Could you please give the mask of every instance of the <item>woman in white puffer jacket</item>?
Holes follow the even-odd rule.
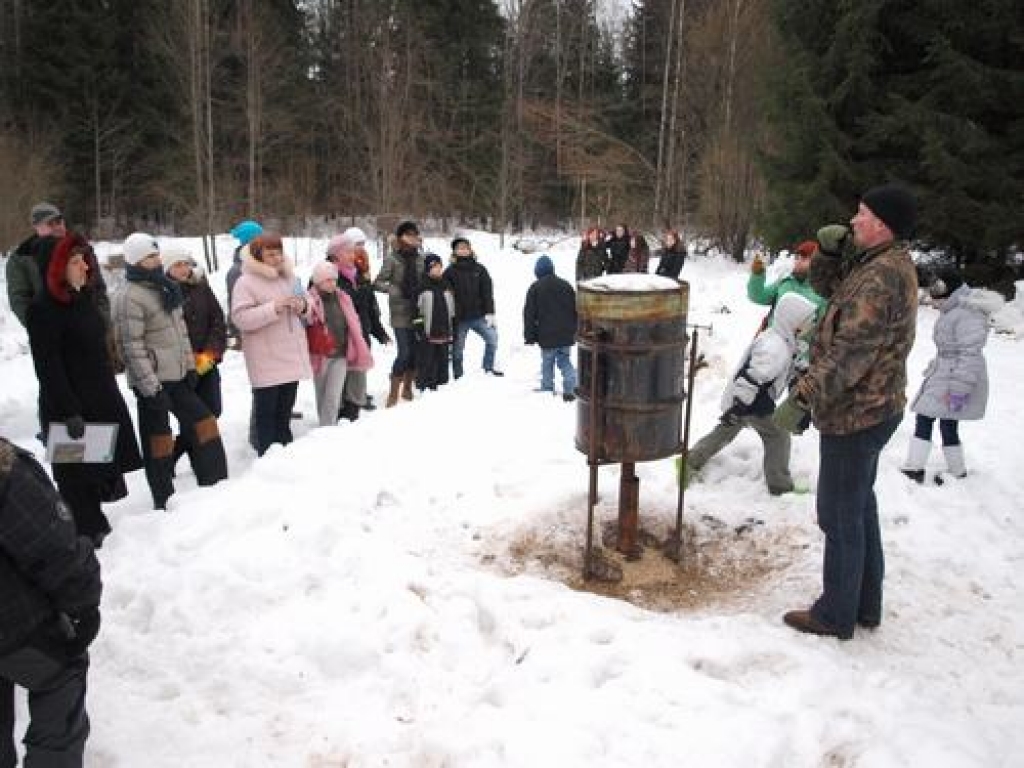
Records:
[[[934,422],[938,419],[944,455],[948,470],[955,477],[966,477],[966,465],[958,431],[959,422],[963,420],[980,420],[985,414],[988,396],[987,368],[983,352],[988,336],[990,316],[1003,305],[1004,299],[994,291],[968,287],[955,272],[943,272],[931,285],[929,292],[940,313],[932,332],[937,354],[924,371],[924,379],[910,409],[916,414],[915,433],[910,442],[907,461],[902,470],[908,477],[920,483],[924,481],[926,463],[931,449],[931,435]]]

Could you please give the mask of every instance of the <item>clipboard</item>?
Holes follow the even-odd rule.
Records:
[[[68,435],[65,423],[54,422],[49,425],[47,437],[46,459],[54,464],[93,463],[108,463],[113,462],[119,425],[115,423],[86,423],[84,436],[76,440]]]

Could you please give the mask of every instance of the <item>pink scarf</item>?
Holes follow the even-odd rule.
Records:
[[[358,314],[350,297],[346,292],[339,290],[338,295],[342,310],[345,317],[348,329],[347,349],[345,355],[349,370],[366,371],[373,367],[374,363],[369,347],[364,337]]]
[[[374,363],[369,347],[363,335],[360,321],[352,300],[346,292],[338,290],[336,296],[345,318],[348,331],[345,357],[349,370],[364,371],[373,367]],[[325,322],[325,316],[321,296],[314,286],[307,293],[310,310],[310,325]],[[314,375],[319,375],[325,360],[322,356],[309,353]]]

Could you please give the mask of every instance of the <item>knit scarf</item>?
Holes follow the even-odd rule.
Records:
[[[180,286],[165,275],[161,268],[149,269],[129,264],[126,268],[126,279],[130,282],[144,284],[148,283],[160,292],[164,309],[169,313],[183,304],[184,298]]]
[[[354,265],[348,266],[342,265],[338,265],[339,274],[341,275],[353,286],[357,286],[357,270]]]

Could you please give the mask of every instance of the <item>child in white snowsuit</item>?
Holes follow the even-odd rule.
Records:
[[[776,402],[788,385],[801,351],[799,337],[813,330],[816,307],[814,303],[798,293],[786,293],[776,303],[774,324],[755,337],[723,395],[720,423],[688,452],[682,476],[684,482],[702,469],[706,462],[735,439],[743,427],[751,427],[757,431],[764,445],[764,472],[769,491],[774,496],[793,491],[794,485],[789,470],[791,442],[789,433],[777,427],[772,420]]]

